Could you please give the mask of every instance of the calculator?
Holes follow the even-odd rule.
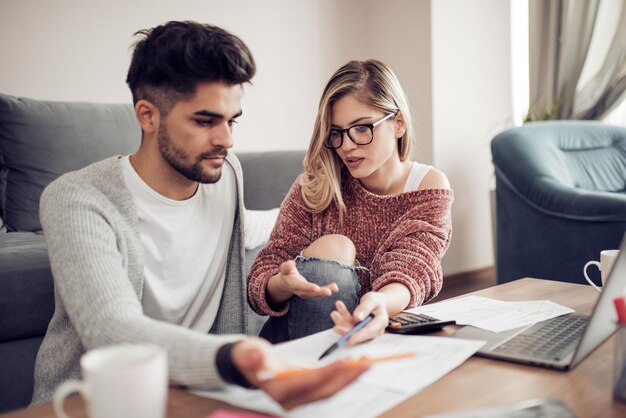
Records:
[[[391,333],[410,334],[415,334],[431,332],[439,330],[443,327],[449,325],[454,325],[457,323],[453,320],[443,321],[424,314],[417,314],[406,312],[401,312],[389,318],[389,324],[386,330]]]

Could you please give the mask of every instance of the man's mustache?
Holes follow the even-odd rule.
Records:
[[[225,158],[228,154],[228,150],[224,148],[218,148],[218,149],[208,152],[201,154],[198,158],[199,161],[206,158],[222,157]]]

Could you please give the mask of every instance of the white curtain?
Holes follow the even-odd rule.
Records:
[[[534,119],[599,119],[626,98],[626,0],[529,0],[530,102],[529,116]],[[605,32],[607,22],[601,21],[607,17],[618,16],[611,42],[596,73],[581,85],[580,80],[594,35],[601,29]],[[598,14],[601,6],[610,9],[610,13]]]

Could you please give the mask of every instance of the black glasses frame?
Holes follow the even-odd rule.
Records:
[[[329,149],[336,149],[340,148],[343,144],[344,133],[346,133],[351,141],[357,145],[368,145],[373,141],[374,135],[373,129],[375,127],[391,117],[396,115],[398,112],[391,112],[385,116],[381,119],[377,121],[370,124],[356,124],[343,129],[337,129],[335,128],[331,129],[324,143],[324,146]],[[360,143],[355,140],[350,134],[350,130],[356,127],[365,127],[369,128],[371,135],[370,134],[371,139],[365,143]],[[338,146],[333,146],[330,140],[330,134],[331,132],[339,133],[341,139]]]

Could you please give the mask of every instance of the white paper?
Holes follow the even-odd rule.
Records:
[[[248,390],[238,387],[232,386],[220,391],[192,391],[197,395],[219,400],[235,406],[274,416],[294,418],[353,417],[365,418],[376,417],[400,403],[408,397],[404,394],[387,390],[356,381],[347,388],[329,398],[302,406],[290,411],[286,411],[261,390]]]
[[[468,296],[461,298],[448,300],[408,310],[408,312],[421,313],[443,320],[454,320],[460,325],[470,325],[493,332],[500,332],[529,325],[552,318],[574,312],[574,310],[547,300],[512,302],[507,302],[476,296]]]
[[[461,364],[482,346],[484,342],[442,337],[412,336],[386,334],[372,341],[354,346],[340,348],[322,361],[316,360],[327,347],[338,339],[338,335],[329,330],[301,339],[277,346],[277,350],[292,364],[305,367],[318,366],[340,358],[365,356],[376,357],[410,352],[415,353],[414,357],[386,362],[376,363],[354,383],[330,398],[297,408],[291,411],[285,411],[277,404],[261,391],[251,391],[236,387],[230,387],[223,391],[193,391],[199,395],[221,400],[234,405],[266,413],[295,418],[319,418],[325,416],[357,416],[361,418],[375,417],[388,410],[437,380]]]

